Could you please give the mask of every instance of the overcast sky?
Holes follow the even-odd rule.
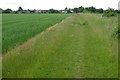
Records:
[[[5,9],[9,8],[13,10],[17,10],[20,5],[23,9],[44,9],[44,10],[53,8],[54,9],[59,9],[57,10],[64,9],[66,7],[71,8],[83,6],[84,7],[88,7],[93,6],[97,8],[101,8],[106,9],[109,7],[116,9],[118,9],[118,3],[120,0],[1,0],[0,3],[0,8]]]

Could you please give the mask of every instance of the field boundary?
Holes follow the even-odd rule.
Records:
[[[2,57],[0,55],[0,58],[3,58],[5,56],[9,55],[12,50],[18,49],[22,47],[25,47],[29,44],[34,40],[39,37],[39,38],[44,34],[50,31],[52,30],[50,29],[52,29],[58,25],[64,22],[64,20],[70,17],[72,16],[70,16],[66,18],[57,23],[52,26],[49,27],[43,31],[37,34],[33,37],[27,40],[21,44],[17,45],[10,50],[2,54]]]

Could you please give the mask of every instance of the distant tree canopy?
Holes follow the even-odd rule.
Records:
[[[79,12],[83,12],[84,11],[84,7],[80,6],[82,7],[79,7]]]
[[[99,13],[103,13],[104,11],[102,8],[100,9],[96,9],[96,12]]]
[[[110,8],[108,9],[104,12],[103,17],[106,17],[117,16],[117,13],[114,9]]]
[[[75,8],[72,10],[76,13],[79,13],[79,8]]]
[[[94,7],[89,7],[85,8],[81,6],[82,7],[76,8],[75,8],[72,10],[76,13],[80,13],[83,12],[86,13],[84,12],[97,13],[103,13],[103,9],[97,9]]]
[[[72,13],[70,7],[67,11],[67,13]]]
[[[116,13],[120,13],[120,11],[119,10],[115,10]]]
[[[36,10],[30,10],[29,9],[30,13],[35,13]]]
[[[110,8],[106,10],[101,9],[103,8],[97,9],[94,7],[93,6],[89,7],[84,7],[80,6],[82,7],[78,7],[71,9],[66,7],[64,10],[59,10],[61,11],[58,10],[53,9],[45,10],[41,10],[41,12],[38,12],[40,11],[38,10],[23,10],[22,7],[19,7],[18,10],[14,11],[13,11],[10,9],[2,10],[2,13],[37,13],[37,12],[42,13],[42,12],[47,13],[63,13],[65,12],[61,12],[64,11],[66,12],[64,13],[103,13],[103,16],[106,17],[116,16],[117,13],[120,14],[120,11],[119,10],[115,10],[111,8]]]
[[[50,9],[49,8],[48,13],[58,13],[58,10],[52,9]]]
[[[89,12],[94,13],[96,12],[96,8],[92,6],[93,7],[89,7],[88,10]]]
[[[65,9],[66,10],[68,10],[67,6]]]
[[[18,11],[23,11],[22,7],[20,7],[19,6]]]
[[[5,9],[7,10],[3,10],[3,13],[11,13],[13,11],[10,9]]]

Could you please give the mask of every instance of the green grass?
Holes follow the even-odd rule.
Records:
[[[1,58],[2,54],[2,15],[0,13],[0,79],[2,79],[2,62]]]
[[[0,14],[0,54],[2,54],[2,14]]]
[[[2,43],[3,41],[3,47],[2,45],[3,49],[2,47],[3,53],[4,53],[9,50],[13,48],[13,47],[22,43],[34,36],[39,33],[43,31],[47,28],[59,22],[67,17],[71,15],[72,14],[26,14],[28,15],[24,14],[3,14],[3,30],[2,28],[3,34],[3,39]]]
[[[3,61],[3,78],[79,78],[109,78],[117,78],[118,72],[118,51],[117,41],[112,35],[113,30],[112,32],[114,26],[117,26],[117,18],[114,17],[110,18],[102,18],[101,15],[95,14],[79,14],[77,15],[71,16],[64,20],[65,21],[54,28],[50,31],[43,34],[42,36],[36,37],[28,44],[17,48],[13,50],[11,50],[9,55],[4,56]]]

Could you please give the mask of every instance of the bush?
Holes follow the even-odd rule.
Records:
[[[108,17],[117,16],[116,10],[115,12],[114,9],[110,8],[103,13],[103,17]]]
[[[118,28],[118,31],[117,29],[116,34],[117,38],[120,38],[120,28]]]
[[[116,27],[114,27],[113,30],[113,37],[118,38],[120,39],[120,28]]]

